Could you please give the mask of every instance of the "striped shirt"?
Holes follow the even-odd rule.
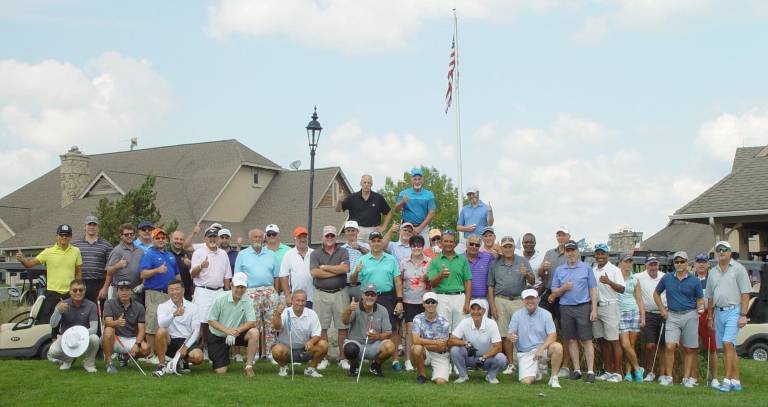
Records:
[[[113,247],[109,242],[99,237],[93,244],[82,238],[74,239],[71,244],[80,249],[83,263],[81,268],[83,280],[101,280],[105,279],[106,273],[106,262]]]

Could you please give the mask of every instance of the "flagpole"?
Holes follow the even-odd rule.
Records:
[[[460,125],[460,88],[459,84],[460,80],[459,59],[458,25],[457,21],[456,8],[453,9],[454,23],[455,59],[455,78],[454,85],[456,96],[456,140],[458,164],[457,193],[457,218],[460,214],[463,205],[462,198],[463,198],[462,179],[462,149]],[[457,241],[461,240],[462,233],[457,233]]]

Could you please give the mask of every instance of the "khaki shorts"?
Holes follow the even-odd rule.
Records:
[[[597,310],[597,320],[592,323],[593,336],[595,339],[599,338],[603,338],[609,341],[617,341],[619,338],[619,330],[620,314],[618,306],[618,303],[610,303],[603,305],[598,305]]]
[[[329,329],[331,325],[331,321],[333,321],[333,326],[337,329],[348,329],[348,325],[345,325],[342,320],[341,315],[350,302],[349,297],[344,289],[334,293],[329,293],[316,289],[314,293],[313,309],[318,316],[321,325],[321,329],[325,330]]]
[[[501,336],[506,337],[511,318],[514,313],[523,307],[523,303],[521,299],[510,300],[496,296],[495,299],[498,316],[498,325]]]
[[[153,290],[145,290],[145,321],[146,333],[153,335],[157,332],[158,328],[157,313],[157,309],[160,304],[170,299],[169,294]]]

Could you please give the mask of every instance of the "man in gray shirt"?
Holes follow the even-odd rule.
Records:
[[[116,298],[116,282],[121,281],[130,281],[137,292],[141,292],[141,288],[138,288],[142,283],[140,276],[140,261],[145,252],[140,248],[136,247],[133,243],[136,229],[132,224],[127,223],[120,226],[120,243],[114,247],[108,259],[106,268],[107,274],[111,278],[112,284],[109,295],[110,299]]]
[[[528,286],[534,284],[535,278],[529,261],[522,256],[515,254],[515,243],[512,237],[506,236],[501,239],[501,255],[491,266],[488,277],[488,300],[490,308],[490,314],[498,323],[499,327],[506,329],[513,314],[523,306],[520,296],[522,291]],[[507,358],[509,364],[502,374],[513,374],[514,345],[506,337],[502,342],[503,351]]]
[[[89,343],[85,352],[84,369],[89,373],[96,373],[95,358],[99,348],[99,338],[97,334],[98,320],[96,304],[85,298],[85,282],[80,279],[75,279],[70,284],[69,292],[70,298],[62,300],[56,305],[50,320],[50,325],[54,327],[59,326],[58,332],[62,334],[68,329],[74,326],[83,326],[89,330]],[[62,347],[62,341],[63,335],[59,335],[51,346],[47,355],[49,359],[61,361],[60,370],[69,370],[74,360],[66,355]]]
[[[363,290],[362,304],[358,304],[355,297],[341,316],[344,323],[350,325],[349,335],[343,346],[343,351],[350,364],[350,376],[357,376],[360,364],[359,357],[371,360],[370,372],[379,377],[383,376],[381,365],[393,355],[396,348],[393,341],[389,339],[392,333],[392,328],[388,312],[386,308],[376,303],[378,289],[374,284],[368,284]],[[366,354],[361,355],[363,346]]]

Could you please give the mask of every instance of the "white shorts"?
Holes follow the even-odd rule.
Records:
[[[115,342],[113,348],[113,353],[124,354],[129,353],[131,348],[133,347],[136,342],[136,337],[124,337],[116,336]]]
[[[536,349],[526,352],[517,352],[518,366],[518,377],[520,381],[527,377],[531,377],[535,378],[539,372],[539,368],[540,362],[545,363],[548,357],[547,353],[545,352],[541,361],[536,360],[534,357]]]
[[[450,369],[450,357],[449,352],[442,353],[438,353],[427,350],[427,354],[425,364],[432,367],[432,376],[431,380],[435,381],[439,378],[449,381]]]
[[[201,319],[201,323],[208,324],[208,318],[211,306],[216,298],[224,292],[222,289],[215,291],[204,288],[196,287],[193,299],[193,303],[197,305],[199,310],[199,314]]]

